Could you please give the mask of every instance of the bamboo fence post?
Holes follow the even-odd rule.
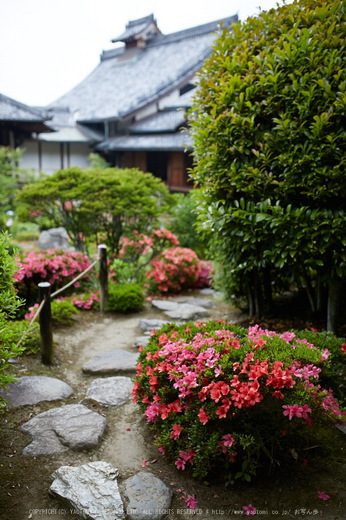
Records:
[[[50,292],[51,284],[48,282],[42,282],[38,284],[40,295],[40,303],[45,298],[45,303],[42,308],[40,315],[40,324],[41,346],[41,357],[42,363],[50,365],[53,361],[53,345],[52,328],[51,305]]]
[[[107,246],[103,244],[98,245],[99,261],[99,271],[100,293],[100,311],[101,313],[105,312],[106,307],[108,302],[108,278],[107,255]]]

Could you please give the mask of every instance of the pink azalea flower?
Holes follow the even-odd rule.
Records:
[[[196,501],[194,496],[191,496],[186,499],[186,504],[188,508],[193,509],[198,505],[198,502]]]
[[[256,515],[257,509],[251,504],[247,505],[249,506],[243,506],[244,512],[245,510],[245,515],[248,516],[252,515],[252,516]]]
[[[175,461],[175,464],[178,470],[179,469],[185,470],[185,461],[183,459],[179,458]]]
[[[318,497],[323,500],[327,500],[331,497],[327,495],[324,492],[320,491],[318,491]]]

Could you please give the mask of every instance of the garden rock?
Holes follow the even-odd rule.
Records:
[[[22,425],[20,429],[25,433],[31,434],[32,442],[23,449],[23,455],[32,456],[46,455],[65,451],[69,448],[75,450],[90,449],[98,446],[106,430],[107,426],[106,419],[97,413],[90,410],[84,405],[77,404],[75,405],[68,405],[52,409],[42,413]]]
[[[104,353],[96,355],[84,364],[82,368],[83,372],[87,374],[109,375],[121,372],[134,372],[136,368],[138,353],[131,353],[121,349],[117,349]]]
[[[115,407],[122,405],[130,398],[133,387],[133,381],[128,377],[119,376],[117,377],[101,378],[95,379],[87,390],[86,397],[94,400],[104,405]]]
[[[118,486],[117,478],[119,474],[118,470],[108,463],[103,461],[96,461],[79,467],[63,466],[54,472],[52,476],[53,482],[49,490],[49,494],[54,497],[60,498],[64,502],[68,502],[72,507],[82,518],[86,518],[94,520],[121,520],[125,518],[123,505]]]
[[[51,401],[69,398],[73,393],[73,389],[66,383],[58,379],[44,376],[26,376],[17,379],[13,384],[10,384],[6,390],[0,390],[0,395],[11,405],[15,407],[25,405],[31,405],[36,404],[42,401]]]
[[[145,519],[156,520],[160,520],[168,514],[172,500],[173,492],[160,479],[148,472],[140,472],[125,481],[124,495],[128,500],[127,510],[126,511],[128,519],[133,520],[141,520]]]
[[[141,319],[139,324],[142,331],[145,332],[151,332],[153,329],[158,330],[164,325],[170,322],[162,320],[154,319]]]
[[[205,317],[209,317],[209,312],[203,307],[183,303],[179,305],[176,309],[169,311],[165,311],[165,314],[169,317],[175,320],[182,321],[187,321],[194,320]]]
[[[52,228],[41,232],[38,241],[38,247],[45,250],[50,249],[58,249],[69,250],[70,248],[68,239],[68,235],[65,228],[60,227],[58,228]]]

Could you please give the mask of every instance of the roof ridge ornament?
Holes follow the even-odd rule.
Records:
[[[125,31],[120,35],[118,37],[111,40],[114,43],[121,41],[125,43],[127,48],[135,46],[144,47],[147,41],[151,40],[154,36],[161,33],[157,26],[157,23],[152,13],[151,15],[135,20],[129,21],[126,26]]]

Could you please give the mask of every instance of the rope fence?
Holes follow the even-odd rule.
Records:
[[[99,262],[100,303],[100,312],[104,312],[106,308],[108,300],[108,278],[107,255],[107,246],[103,244],[98,246],[98,258],[89,265],[84,271],[63,287],[50,294],[51,284],[48,282],[40,282],[38,285],[40,293],[40,304],[30,322],[28,327],[16,345],[18,348],[38,317],[40,317],[41,356],[41,359],[44,364],[52,364],[53,360],[53,343],[52,328],[51,305],[51,299],[61,293],[74,284],[88,273]]]

